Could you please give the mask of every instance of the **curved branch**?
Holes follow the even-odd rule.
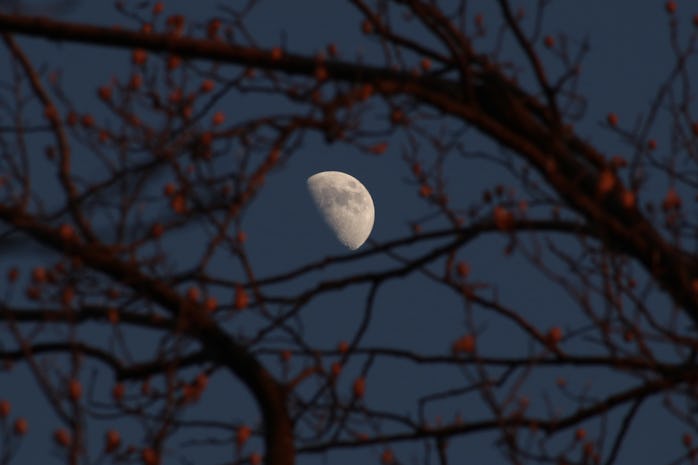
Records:
[[[286,404],[287,392],[245,347],[232,338],[210,318],[204,310],[179,294],[165,282],[147,275],[135,264],[121,261],[105,246],[98,244],[83,244],[78,241],[62,239],[56,231],[38,221],[31,215],[20,209],[0,204],[0,219],[11,224],[37,241],[55,250],[78,257],[88,266],[107,275],[118,282],[129,287],[164,308],[175,317],[185,319],[187,333],[200,342],[209,359],[226,367],[244,383],[256,399],[264,421],[268,464],[291,465],[294,461],[293,429]]]
[[[669,244],[634,205],[624,206],[620,199],[626,190],[619,184],[603,198],[599,198],[596,188],[600,170],[606,166],[605,158],[590,145],[569,131],[564,133],[551,132],[547,125],[549,109],[524,92],[493,66],[479,74],[480,79],[473,89],[478,101],[473,102],[465,96],[461,83],[431,76],[413,76],[409,72],[329,60],[325,65],[329,78],[351,82],[372,82],[378,92],[385,94],[406,94],[447,114],[464,120],[532,164],[559,194],[598,229],[604,242],[610,249],[631,255],[640,262],[677,304],[683,307],[693,321],[698,322],[698,259]],[[211,40],[203,40],[62,22],[48,19],[0,14],[0,28],[6,31],[47,38],[131,48],[140,48],[261,68],[277,70],[289,74],[313,75],[316,65],[315,59],[287,53],[280,58],[271,52],[251,47],[242,47]]]

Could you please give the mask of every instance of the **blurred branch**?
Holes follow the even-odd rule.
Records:
[[[606,164],[604,158],[590,145],[568,131],[561,132],[548,126],[548,109],[521,90],[494,65],[474,75],[473,87],[477,102],[470,101],[463,95],[463,84],[426,75],[416,76],[409,72],[336,61],[324,63],[329,78],[354,82],[371,82],[379,93],[386,95],[405,94],[471,124],[532,164],[568,203],[590,221],[608,247],[636,258],[697,324],[698,322],[698,293],[695,278],[698,274],[698,259],[669,244],[634,205],[625,206],[620,202],[625,189],[619,182],[600,200],[597,189],[601,170]],[[282,55],[252,47],[242,47],[213,40],[205,40],[92,26],[32,17],[0,15],[0,28],[6,31],[53,39],[166,52],[190,58],[200,58],[312,76],[317,67],[316,59],[288,53]]]

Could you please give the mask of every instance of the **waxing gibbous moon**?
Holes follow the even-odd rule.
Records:
[[[333,231],[339,241],[351,250],[359,248],[366,240],[370,234],[373,227],[375,216],[374,204],[370,194],[363,184],[355,178],[345,173],[337,171],[325,171],[314,174],[307,179],[307,185],[316,206],[327,224]]]

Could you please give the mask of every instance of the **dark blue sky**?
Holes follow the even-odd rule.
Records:
[[[341,246],[321,221],[306,190],[306,177],[323,170],[342,170],[360,179],[372,194],[377,214],[371,239],[357,253],[408,234],[410,222],[431,211],[417,196],[418,186],[410,181],[409,166],[400,158],[405,139],[397,133],[384,156],[367,155],[343,144],[328,145],[314,135],[267,179],[265,187],[246,212],[242,227],[248,234],[248,252],[258,278],[272,276],[327,257],[352,254]],[[601,125],[608,112],[616,112],[624,124],[644,113],[659,84],[667,77],[673,64],[669,46],[668,16],[659,2],[589,0],[584,2],[554,2],[547,11],[542,34],[564,34],[572,40],[588,39],[590,50],[581,67],[580,91],[587,99],[586,115],[574,128],[608,156],[628,150],[618,137]],[[465,331],[462,299],[419,274],[385,284],[376,298],[374,317],[361,345],[403,348],[430,354],[448,354],[451,343]],[[277,46],[283,40],[288,51],[313,54],[335,41],[345,60],[360,55],[368,62],[380,62],[380,46],[359,32],[360,16],[344,2],[304,1],[262,1],[247,24],[261,47]],[[473,242],[457,255],[471,265],[473,281],[496,282],[498,295],[533,323],[545,327],[557,325],[567,329],[580,321],[579,311],[567,296],[517,255],[507,258],[501,253],[508,240],[499,234]],[[75,105],[93,112],[98,120],[106,116],[94,90],[114,77],[125,80],[129,73],[129,51],[19,38],[34,63],[62,69],[65,91]],[[415,412],[414,395],[459,385],[464,376],[452,368],[418,369],[402,362],[378,362],[369,375],[367,403],[400,413]],[[328,294],[310,303],[301,314],[306,341],[318,349],[332,350],[340,340],[350,339],[359,324],[368,287],[364,285]],[[664,463],[676,454],[682,428],[654,400],[639,415],[618,463]],[[15,463],[37,463],[46,458],[55,419],[44,415],[46,406],[22,367],[10,375],[0,374],[0,398],[12,399],[15,413],[29,417],[32,432]],[[477,202],[483,190],[514,180],[491,163],[450,159],[447,177],[451,196],[461,205]],[[564,409],[571,406],[555,394],[555,379],[562,375],[574,383],[589,383],[598,394],[629,379],[603,369],[571,370],[543,371],[531,378],[525,389],[533,409],[543,409],[542,390],[552,394]],[[205,416],[208,409],[228,420],[259,421],[250,397],[224,373],[217,373],[198,411]],[[370,257],[337,265],[268,291],[270,296],[301,292],[319,281],[352,273],[376,271],[397,266],[389,257]],[[513,355],[527,352],[526,342],[495,318],[477,314],[478,326],[483,331],[482,350],[490,354]],[[493,443],[494,435],[486,434],[452,440],[453,463],[498,463],[501,458]],[[232,121],[255,114],[289,111],[288,104],[281,99],[232,95],[212,110],[223,110]],[[203,247],[201,231],[192,227],[166,243],[178,265],[184,267]],[[62,19],[107,24],[123,23],[107,2],[84,2]],[[427,418],[449,420],[457,412],[471,420],[487,413],[475,396],[461,402],[438,404],[428,410]],[[377,462],[378,447],[328,456],[300,456],[298,464]],[[166,1],[167,13],[182,13],[192,22],[216,15],[215,1]],[[491,35],[499,21],[490,1],[472,2],[472,11],[482,11]],[[494,145],[472,131],[462,138],[469,150],[498,151]],[[243,315],[230,328],[237,334],[250,335],[259,321],[252,315]],[[214,270],[227,279],[237,279],[241,269],[218,259]],[[414,463],[423,453],[410,445],[395,447],[404,463]],[[361,365],[359,359],[342,374],[346,393]],[[691,28],[688,2],[679,2],[683,32]],[[502,55],[522,63],[521,52],[507,41]],[[407,256],[415,256],[432,246],[427,244],[397,250]],[[538,50],[554,75],[556,66],[540,43]],[[668,128],[660,123],[654,130],[661,147]],[[28,267],[39,259],[35,254],[24,254],[21,262]],[[201,463],[226,456],[221,451],[201,456]],[[148,342],[136,337],[134,351],[149,350]],[[659,177],[653,184],[661,193],[668,181]],[[443,221],[424,225],[427,231],[445,226]],[[40,183],[51,178],[51,172],[36,173]],[[429,162],[429,146],[424,146],[419,156]],[[602,427],[598,422],[589,422],[590,432]],[[90,155],[76,148],[75,159]],[[106,390],[110,381],[100,380],[97,385]],[[520,77],[525,84],[531,76],[528,70]],[[609,427],[618,426],[618,417],[611,417]],[[668,303],[657,297],[658,307]],[[37,139],[35,151],[44,145]]]

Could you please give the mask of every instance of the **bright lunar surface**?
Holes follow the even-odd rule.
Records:
[[[354,250],[360,247],[366,240],[370,234],[374,223],[375,214],[373,201],[368,191],[361,182],[346,173],[335,171],[325,171],[313,175],[307,179],[308,188],[316,206],[322,215],[325,221],[334,232],[340,242],[350,249]]]

